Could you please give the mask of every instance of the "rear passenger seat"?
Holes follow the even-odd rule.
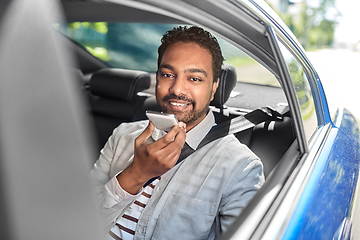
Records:
[[[262,160],[264,167],[264,172],[266,178],[271,172],[280,160],[281,158],[290,147],[295,140],[296,137],[294,128],[294,124],[292,119],[289,115],[288,111],[282,118],[274,121],[267,121],[257,125],[252,129],[247,130],[240,132],[235,135],[240,141],[246,145]]]
[[[146,119],[145,110],[159,110],[155,97],[148,94],[141,94],[141,92],[149,88],[150,84],[150,77],[149,73],[141,71],[117,69],[103,69],[94,73],[90,79],[89,84],[89,96],[91,113],[95,124],[95,132],[98,142],[98,151],[104,146],[108,138],[116,127],[123,122],[128,122]],[[292,118],[288,115],[276,121],[269,121],[258,125],[251,129],[235,134],[238,139],[249,147],[263,161],[265,174],[266,177],[275,166],[295,139],[293,124]],[[210,105],[214,111],[216,122],[219,123],[235,116],[227,113],[225,104],[236,84],[237,80],[236,71],[234,67],[230,65],[225,65],[221,70],[219,87]]]
[[[239,141],[248,146],[263,162],[265,176],[267,177],[294,141],[296,137],[292,118],[290,116],[289,111],[284,111],[282,118],[275,121],[269,121],[256,125],[255,127],[235,134]],[[225,104],[229,98],[231,92],[236,85],[237,79],[236,69],[230,65],[224,65],[220,74],[220,81],[218,89],[210,105],[213,106],[216,122],[219,123],[228,120],[228,119],[236,116],[227,111]]]
[[[98,150],[100,150],[105,144],[114,129],[123,122],[130,122],[135,120],[134,116],[139,109],[142,109],[144,102],[147,98],[146,96],[138,96],[138,92],[148,89],[150,85],[150,77],[149,73],[141,71],[118,69],[102,69],[92,74],[89,83],[89,96],[90,110],[93,117],[95,128],[95,135],[97,136]]]

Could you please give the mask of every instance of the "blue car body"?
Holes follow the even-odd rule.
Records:
[[[329,132],[325,143],[321,148],[317,161],[313,168],[298,204],[284,234],[284,239],[331,239],[335,236],[340,237],[337,239],[350,239],[348,234],[351,229],[349,226],[350,220],[353,214],[353,206],[357,192],[355,191],[358,184],[359,170],[359,129],[355,118],[347,110],[343,109],[339,111]],[[347,224],[344,229],[343,222]]]

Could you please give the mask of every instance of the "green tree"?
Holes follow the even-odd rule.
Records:
[[[300,12],[298,15],[294,16],[286,12],[282,12],[278,13],[279,15],[298,39],[300,43],[305,49],[309,49],[329,47],[333,44],[335,28],[337,23],[337,17],[340,16],[339,12],[336,8],[335,3],[336,0],[318,0],[316,6],[313,5],[314,1],[304,0],[303,2],[297,3],[300,8]],[[329,14],[330,11],[333,14]]]

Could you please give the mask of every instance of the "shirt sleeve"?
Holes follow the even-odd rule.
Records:
[[[110,208],[117,204],[118,204],[125,201],[132,201],[138,197],[141,194],[142,190],[141,188],[138,193],[135,195],[133,195],[124,190],[120,185],[116,177],[118,174],[117,175],[109,180],[105,185],[105,190],[108,197],[105,199],[104,203],[104,207],[106,208]]]
[[[113,161],[118,161],[120,165],[117,165],[118,173],[124,170],[130,163],[132,159],[127,159],[123,161],[114,160],[115,152],[120,151],[124,152],[128,146],[126,145],[119,144],[119,142],[127,142],[121,140],[125,134],[124,132],[127,127],[120,127],[121,128],[115,130],[102,150],[99,157],[90,173],[90,179],[92,186],[95,203],[98,208],[98,213],[100,218],[100,222],[104,234],[108,233],[108,232],[118,219],[132,202],[141,194],[141,190],[137,195],[132,195],[123,190],[116,179],[117,174],[113,177],[110,178],[110,172]]]
[[[245,161],[245,165],[242,164],[234,169],[232,176],[230,178],[220,206],[220,231],[223,232],[228,228],[239,215],[260,188],[261,188],[265,181],[262,162],[253,154]]]

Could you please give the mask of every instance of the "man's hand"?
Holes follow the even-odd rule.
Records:
[[[152,122],[149,121],[149,124],[142,134],[141,133],[135,141],[134,159],[130,166],[117,176],[119,183],[124,190],[132,194],[136,194],[147,181],[152,178],[163,174],[172,168],[176,163],[179,157],[186,138],[186,132],[185,134],[186,125],[181,122],[175,126],[164,136],[155,142],[148,144],[147,140],[151,135],[155,128]]]

